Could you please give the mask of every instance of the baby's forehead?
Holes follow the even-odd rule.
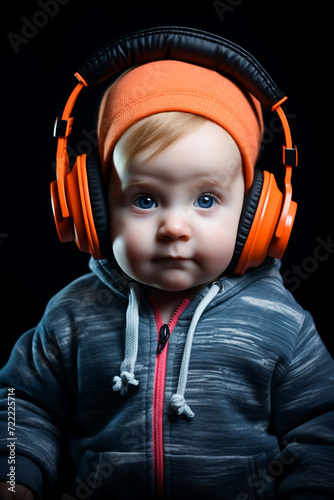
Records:
[[[191,191],[208,190],[218,188],[225,190],[230,190],[233,181],[237,174],[242,175],[241,163],[238,161],[231,161],[224,164],[205,162],[200,161],[196,163],[187,158],[183,158],[183,161],[179,163],[170,160],[169,155],[161,155],[150,159],[136,158],[123,168],[119,169],[115,169],[115,173],[124,189],[135,187],[145,190],[157,188],[162,189],[166,188],[183,186],[185,191]]]
[[[222,127],[212,122],[206,120],[199,125],[167,144],[163,144],[158,150],[156,144],[149,144],[143,149],[131,150],[132,155],[128,155],[128,140],[131,134],[126,134],[116,145],[113,157],[113,161],[118,175],[123,179],[140,175],[160,178],[162,181],[170,177],[201,180],[202,179],[213,183],[224,184],[240,170],[242,165],[242,157],[236,142]],[[134,147],[131,142],[130,147]]]

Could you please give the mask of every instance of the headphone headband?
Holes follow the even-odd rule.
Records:
[[[197,29],[177,27],[159,27],[136,32],[113,40],[86,61],[77,72],[88,85],[93,85],[101,82],[134,66],[157,60],[171,59],[180,60],[209,68],[226,75],[234,79],[259,100],[264,108],[270,109],[284,98],[285,94],[280,91],[272,79],[254,57],[241,47],[219,36]]]

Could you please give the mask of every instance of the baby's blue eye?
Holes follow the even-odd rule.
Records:
[[[142,209],[151,209],[156,207],[157,205],[153,198],[149,196],[145,195],[139,197],[135,200],[134,205]]]
[[[214,197],[210,195],[202,195],[196,200],[195,205],[196,207],[207,209],[211,208],[217,203]]]

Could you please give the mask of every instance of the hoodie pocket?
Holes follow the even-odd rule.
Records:
[[[273,500],[275,497],[273,480],[266,474],[268,458],[265,453],[247,457],[233,456],[221,456],[217,457],[186,455],[167,455],[165,462],[165,484],[166,498],[170,499],[199,498],[210,500]],[[169,473],[171,480],[167,481]]]
[[[71,492],[71,500],[123,500],[127,499],[140,500],[146,500],[152,496],[148,486],[147,475],[147,467],[146,454],[139,452],[128,453],[124,452],[96,453],[91,451],[87,451],[83,458]]]

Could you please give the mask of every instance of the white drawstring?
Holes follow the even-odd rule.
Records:
[[[194,333],[200,318],[205,309],[221,289],[221,284],[214,282],[208,292],[199,304],[196,309],[188,331],[181,365],[177,390],[175,394],[171,396],[170,401],[171,406],[178,415],[184,414],[189,418],[193,418],[194,414],[186,402],[184,397],[187,381],[190,357]]]
[[[131,283],[129,299],[126,315],[125,348],[125,356],[120,368],[120,375],[113,378],[114,383],[113,388],[114,391],[119,391],[122,395],[128,392],[128,385],[138,386],[139,381],[135,379],[134,370],[137,357],[138,347],[139,315],[139,291],[138,287],[135,283]],[[189,418],[193,418],[194,414],[186,402],[184,396],[186,388],[193,337],[199,320],[202,314],[208,305],[214,298],[221,289],[221,283],[214,282],[209,290],[195,310],[187,335],[181,365],[177,389],[176,393],[170,397],[171,408],[179,415],[183,414]]]
[[[128,391],[128,385],[138,386],[139,381],[135,379],[134,370],[137,357],[138,347],[139,312],[139,287],[134,283],[130,283],[130,290],[129,301],[126,316],[125,347],[125,356],[120,368],[120,376],[116,376],[112,379],[114,383],[113,390],[118,391],[123,395]]]

